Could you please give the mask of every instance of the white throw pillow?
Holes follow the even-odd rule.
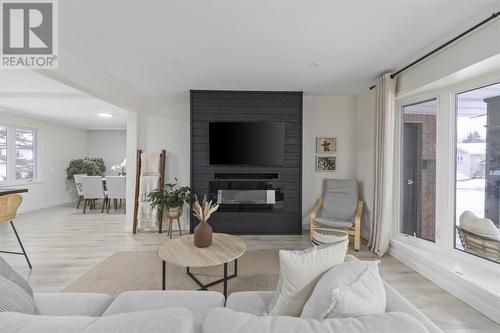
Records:
[[[370,316],[363,316],[355,318],[335,318],[320,320],[290,317],[288,316],[269,316],[259,317],[248,313],[238,312],[225,308],[219,307],[211,310],[203,322],[203,333],[293,333],[367,333],[428,333],[428,331],[422,323],[412,316],[406,313],[400,312],[393,312]]]
[[[479,218],[473,213],[469,211],[464,211],[461,215],[459,219],[460,223],[460,227],[465,230],[476,234],[497,240],[500,240],[500,231],[490,219],[486,218]]]
[[[335,243],[317,246],[301,251],[292,251],[280,250],[279,254],[280,262],[280,281],[278,284],[278,293],[269,306],[269,315],[277,315],[300,316],[303,307],[313,290],[317,282],[323,274],[336,265],[343,263],[347,250],[348,240]]]
[[[311,296],[304,306],[301,316],[303,318],[311,318],[319,320],[326,318],[352,317],[381,314],[385,312],[386,306],[386,298],[385,289],[378,268],[378,261],[350,261],[334,267],[324,275],[317,284]]]

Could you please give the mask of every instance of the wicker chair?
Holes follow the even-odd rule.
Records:
[[[16,217],[17,210],[21,203],[23,199],[21,195],[15,194],[0,196],[0,223],[10,223],[16,237],[21,248],[22,252],[4,251],[3,249],[0,253],[23,255],[27,262],[30,269],[32,269],[32,266],[25,250],[22,242],[20,238],[14,225],[13,221]]]
[[[462,245],[465,251],[500,263],[500,240],[495,239],[480,235],[466,230],[458,226],[456,226]]]

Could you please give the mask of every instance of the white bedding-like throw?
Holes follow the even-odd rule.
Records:
[[[141,176],[155,175],[159,176],[160,164],[160,154],[158,153],[142,153],[141,156]]]
[[[379,315],[367,316],[363,316],[355,318],[336,318],[321,320],[307,319],[285,316],[267,316],[259,317],[248,313],[238,312],[225,308],[220,307],[212,309],[203,322],[203,333],[278,333],[364,333],[368,332],[373,333],[428,333],[427,329],[415,318],[405,313],[399,312],[390,312]]]
[[[160,176],[141,176],[140,180],[138,204],[138,228],[142,230],[149,230],[156,229],[158,222],[158,209],[151,206],[148,200],[148,194],[155,190],[159,189]]]

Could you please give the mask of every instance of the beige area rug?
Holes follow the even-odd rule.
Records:
[[[115,296],[125,291],[136,290],[161,290],[161,259],[156,252],[116,252],[63,289],[64,292],[93,292],[104,293]],[[238,276],[228,281],[228,294],[238,291],[261,290],[275,290],[277,284],[279,268],[278,250],[260,250],[246,253],[238,260]],[[166,285],[168,290],[195,290],[199,287],[186,274],[185,268],[167,264]],[[206,268],[194,268],[190,270],[203,284],[222,278],[223,274],[223,265]],[[211,290],[222,292],[223,285],[220,284],[209,288]],[[233,263],[229,263],[228,275],[233,273]]]

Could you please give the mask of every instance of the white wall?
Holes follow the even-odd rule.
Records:
[[[368,239],[371,231],[373,203],[374,177],[374,158],[375,122],[375,107],[374,90],[367,89],[355,97],[354,132],[354,168],[355,178],[360,182],[360,195],[364,203],[363,215],[361,227],[361,233],[363,238]]]
[[[165,178],[166,182],[173,182],[177,178],[179,186],[190,186],[190,129],[189,98],[187,97],[180,103],[177,99],[171,103],[165,100],[165,114],[169,116],[171,112],[180,114],[179,119],[173,119],[165,116],[137,113],[137,123],[138,127],[137,140],[138,149],[148,152],[159,152],[163,149],[167,150],[166,165],[166,173]],[[188,215],[186,211],[181,218],[181,224],[184,231],[189,229]],[[130,224],[133,221],[128,218],[127,230],[131,229]],[[128,178],[129,183],[131,178]]]
[[[23,194],[24,200],[20,208],[19,212],[24,212],[67,203],[73,201],[75,197],[74,186],[66,181],[66,175],[65,170],[70,160],[85,156],[87,151],[87,131],[83,129],[74,128],[3,112],[0,112],[0,123],[3,123],[34,128],[38,130],[39,150],[39,170],[40,180],[31,184],[10,186],[7,187],[17,187],[28,188],[28,193]]]
[[[304,227],[309,224],[309,214],[317,199],[321,196],[323,187],[323,179],[328,178],[336,178],[341,179],[352,178],[354,175],[353,165],[354,161],[354,96],[304,96],[303,107],[303,164],[302,201],[303,223]],[[315,168],[316,146],[316,137],[337,137],[337,150],[336,154],[337,170],[334,172],[316,172]]]
[[[353,166],[354,148],[353,142],[354,96],[304,96],[303,137],[303,200],[302,205],[304,217],[304,223],[308,223],[307,217],[317,198],[321,197],[322,189],[322,179],[327,178],[349,178],[354,176]],[[137,121],[138,131],[137,136],[138,148],[148,151],[159,151],[163,149],[167,149],[166,180],[170,182],[177,178],[180,185],[190,185],[190,135],[189,112],[189,98],[187,97],[180,102],[178,98],[171,102],[165,101],[165,114],[176,113],[176,119],[160,116],[158,111],[155,115],[137,113]],[[321,136],[333,136],[337,138],[337,172],[315,172],[315,139]],[[189,229],[187,213],[180,219],[184,229]],[[127,230],[131,230],[132,219],[128,219]]]
[[[132,233],[134,217],[133,215],[135,203],[136,171],[137,156],[138,140],[138,113],[133,111],[127,111],[127,128],[126,133],[127,147],[126,151],[127,161],[126,190],[126,214],[125,231]]]
[[[87,156],[92,157],[103,158],[106,168],[105,175],[116,175],[116,173],[111,170],[111,166],[121,163],[126,156],[127,139],[126,130],[87,130]]]

